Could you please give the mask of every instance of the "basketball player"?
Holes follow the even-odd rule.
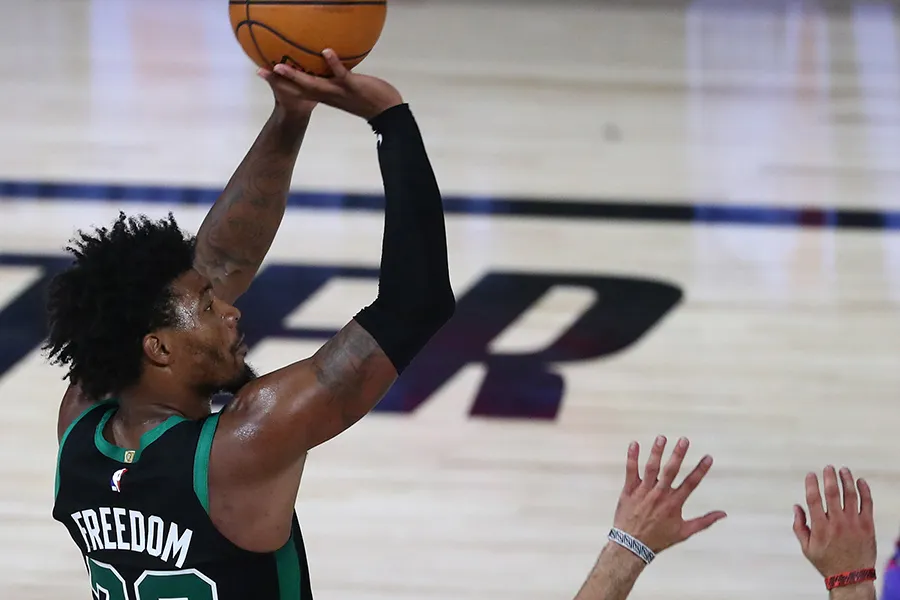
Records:
[[[94,596],[111,600],[247,600],[307,600],[312,597],[306,554],[294,506],[307,452],[352,426],[377,404],[397,377],[454,312],[455,302],[449,279],[442,199],[415,119],[395,88],[383,80],[347,71],[332,51],[324,53],[334,77],[317,79],[280,64],[274,72],[260,71],[275,93],[275,110],[194,237],[183,234],[174,219],[120,218],[110,227],[78,235],[70,247],[75,263],[52,282],[49,297],[49,335],[45,347],[51,360],[67,367],[70,384],[59,411],[58,434],[60,441],[53,517],[64,525],[85,558]],[[309,117],[318,102],[364,118],[378,135],[378,152],[385,193],[384,231],[378,296],[313,356],[257,378],[247,365],[235,301],[248,287],[271,244],[282,219],[292,173]],[[221,390],[235,395],[222,411],[211,415],[211,397]]]

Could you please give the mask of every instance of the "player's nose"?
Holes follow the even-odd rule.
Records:
[[[224,314],[226,321],[231,325],[236,325],[240,321],[241,317],[241,313],[239,309],[229,304]]]

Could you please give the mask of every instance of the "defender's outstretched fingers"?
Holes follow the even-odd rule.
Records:
[[[724,511],[713,511],[702,516],[685,522],[682,531],[682,538],[686,539],[712,526],[713,524],[727,516]]]
[[[857,492],[856,485],[852,473],[848,467],[843,467],[839,473],[843,490],[843,503],[845,512],[849,515],[857,516],[859,512],[859,498]]]
[[[713,463],[712,457],[706,454],[697,465],[678,487],[675,490],[675,497],[679,504],[683,504],[697,487],[709,471]]]
[[[872,524],[874,518],[873,503],[871,490],[866,480],[861,477],[858,481],[858,485],[860,500],[860,517],[866,520],[867,524]]]
[[[816,474],[811,472],[806,475],[805,482],[805,495],[809,513],[810,524],[812,528],[821,527],[827,517],[824,511],[818,481]]]
[[[811,534],[811,531],[807,523],[806,513],[800,505],[794,505],[794,514],[793,531],[800,544],[802,552],[805,554],[807,551]]]
[[[641,484],[641,480],[639,474],[639,456],[640,448],[638,442],[634,441],[629,444],[626,461],[626,465],[625,482],[623,488],[624,493],[629,494]]]
[[[671,456],[662,470],[662,475],[657,485],[660,489],[667,489],[671,486],[679,472],[686,454],[689,447],[689,440],[683,437],[678,440]]]
[[[651,449],[649,458],[645,468],[642,484],[645,488],[653,488],[657,483],[657,477],[660,471],[661,459],[667,441],[665,436],[659,435],[656,439]]]
[[[836,518],[841,518],[843,509],[840,488],[836,471],[834,467],[830,465],[823,470],[823,483],[826,509],[829,519]]]

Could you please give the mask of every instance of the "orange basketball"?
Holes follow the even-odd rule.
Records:
[[[260,67],[272,68],[276,64],[284,62],[316,75],[326,75],[331,73],[320,53],[327,48],[333,49],[349,70],[357,65],[370,53],[381,35],[386,18],[386,1],[356,1],[334,0],[309,1],[301,0],[229,0],[230,19],[236,38],[247,55]]]

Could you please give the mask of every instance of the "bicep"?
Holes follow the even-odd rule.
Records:
[[[259,378],[244,388],[224,410],[219,423],[220,435],[233,440],[233,444],[227,442],[219,447],[240,446],[234,448],[242,457],[237,459],[258,474],[271,473],[295,463],[306,452],[343,432],[372,410],[396,380],[397,372],[391,362],[369,333],[356,322],[352,321],[311,357]]]

